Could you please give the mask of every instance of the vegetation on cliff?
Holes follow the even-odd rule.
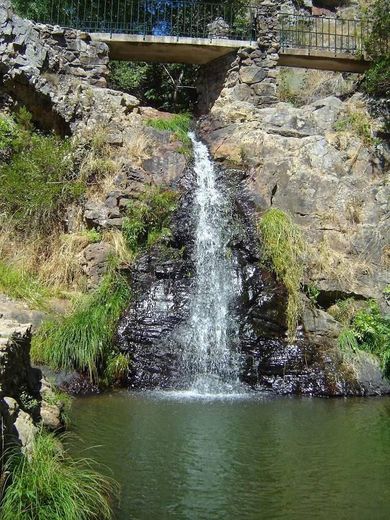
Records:
[[[144,192],[139,199],[131,202],[127,208],[127,215],[124,221],[122,231],[127,245],[132,253],[136,254],[145,247],[150,247],[160,240],[165,237],[169,237],[171,233],[169,227],[172,215],[176,209],[177,205],[178,194],[172,190],[156,187],[152,187]]]
[[[300,229],[292,220],[288,214],[277,208],[271,208],[263,215],[259,221],[258,227],[260,234],[260,245],[264,260],[274,271],[279,281],[285,285],[288,293],[287,318],[288,333],[291,340],[294,339],[301,309],[301,302],[300,289],[303,278],[303,257],[305,249],[304,242]]]
[[[383,315],[378,305],[375,301],[371,300],[359,306],[353,299],[348,299],[337,303],[332,312],[343,324],[344,328],[339,338],[339,345],[343,351],[355,353],[360,350],[376,355],[380,360],[383,371],[386,376],[390,378],[390,316]]]
[[[19,233],[28,234],[50,233],[60,219],[65,207],[75,200],[79,198],[86,186],[78,179],[73,179],[73,165],[70,142],[53,135],[42,135],[34,131],[31,121],[31,116],[25,109],[20,109],[14,120],[9,117],[0,116],[0,148],[3,154],[8,155],[9,159],[0,166],[0,212],[6,215]]]
[[[95,464],[89,459],[72,459],[53,435],[41,431],[35,438],[31,453],[24,455],[16,450],[8,459],[6,463],[6,471],[11,472],[12,476],[9,480],[1,501],[1,509],[0,516],[1,520],[109,520],[112,516],[110,497],[117,495],[118,491],[117,485],[113,480],[102,475],[95,469]]]

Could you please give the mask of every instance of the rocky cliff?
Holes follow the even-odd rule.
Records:
[[[243,280],[235,311],[240,315],[240,346],[243,357],[241,379],[253,387],[277,392],[323,395],[357,395],[389,392],[389,385],[382,377],[378,362],[369,356],[361,356],[352,366],[346,363],[336,343],[342,327],[327,311],[339,300],[351,297],[362,302],[374,297],[386,311],[384,290],[389,282],[388,166],[389,154],[386,144],[377,139],[375,124],[368,113],[366,100],[359,95],[317,97],[299,106],[280,101],[280,70],[276,67],[278,46],[276,30],[267,31],[268,21],[273,15],[274,4],[266,2],[260,22],[263,33],[258,49],[241,49],[230,68],[223,90],[198,128],[217,162],[222,163],[219,180],[233,202],[237,232],[229,245]],[[72,134],[79,140],[80,166],[87,152],[95,160],[90,134],[102,136],[104,159],[109,158],[110,166],[104,185],[95,190],[91,189],[80,203],[83,227],[100,232],[115,231],[120,234],[127,206],[149,185],[169,185],[183,193],[172,225],[172,234],[140,257],[130,269],[135,298],[120,325],[120,348],[132,357],[128,383],[137,387],[175,386],[180,379],[175,331],[185,323],[193,281],[193,223],[189,217],[195,180],[181,142],[172,132],[153,128],[150,121],[171,117],[141,106],[134,97],[104,88],[108,49],[92,42],[86,34],[24,21],[13,14],[7,2],[0,4],[0,30],[2,50],[0,70],[3,91],[32,111],[36,121],[63,134]],[[315,304],[302,294],[304,305],[297,341],[293,344],[286,339],[287,292],[271,272],[260,265],[261,250],[255,225],[259,216],[271,207],[277,207],[289,213],[302,230],[307,244],[304,287],[316,289]],[[96,287],[108,266],[113,244],[100,238],[82,251],[83,268],[88,277],[88,287]],[[75,220],[70,212],[66,217],[65,232],[72,233]],[[21,337],[28,344],[28,337],[23,333]]]
[[[31,333],[31,323],[37,324],[41,319],[38,313],[32,312],[22,305],[13,302],[1,296],[0,301],[0,414],[2,422],[1,441],[1,457],[5,450],[15,444],[28,451],[31,447],[34,437],[42,425],[53,430],[57,430],[63,426],[62,417],[62,407],[55,395],[49,383],[43,379],[41,371],[31,366],[30,355]]]

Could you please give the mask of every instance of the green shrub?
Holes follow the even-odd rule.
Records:
[[[366,74],[363,84],[363,88],[368,94],[378,96],[389,96],[390,92],[390,0],[376,0],[373,4],[367,11],[367,17],[373,25],[369,36],[365,41],[365,50],[367,54],[374,62],[372,66]]]
[[[188,135],[191,125],[192,120],[190,114],[179,114],[172,117],[164,119],[150,119],[147,121],[147,125],[156,129],[164,131],[169,131],[173,133],[178,140],[182,142],[183,146],[180,150],[184,155],[190,155],[192,150],[192,145],[191,140]]]
[[[359,348],[357,340],[353,331],[349,329],[344,329],[340,334],[338,340],[340,348],[343,352],[348,354],[350,352],[356,352]]]
[[[130,93],[140,100],[142,106],[151,106],[160,110],[171,112],[181,112],[185,110],[192,110],[196,105],[196,89],[195,87],[199,66],[193,65],[175,64],[128,62],[110,60],[110,74],[109,81],[112,88]]]
[[[27,456],[15,451],[6,462],[6,471],[10,471],[12,476],[1,501],[0,520],[109,520],[112,516],[110,497],[118,494],[118,486],[113,480],[103,476],[96,471],[93,461],[86,459],[76,460],[71,458],[53,435],[41,431],[35,438],[32,450]]]
[[[11,118],[4,115],[0,115],[0,152],[4,151],[12,147],[13,140],[15,135],[15,128],[16,126],[14,122]]]
[[[290,216],[281,210],[272,208],[265,213],[259,222],[258,228],[260,233],[262,250],[265,262],[273,269],[277,277],[285,286],[288,292],[287,321],[288,330],[290,341],[294,338],[301,310],[300,295],[300,288],[303,277],[303,257],[305,248],[303,238],[300,230],[298,226],[294,224]]]
[[[45,393],[43,398],[48,404],[57,406],[60,410],[61,414],[61,420],[65,427],[68,427],[70,420],[70,414],[72,403],[73,398],[68,394],[55,387],[55,383],[52,383],[51,391]]]
[[[42,325],[37,334],[33,339],[31,353],[33,360],[46,364],[54,369],[61,370],[76,370],[80,372],[88,371],[91,380],[98,381],[99,375],[103,373],[106,364],[112,350],[112,343],[116,325],[123,311],[130,299],[130,292],[127,281],[120,275],[115,273],[109,273],[104,279],[99,288],[89,295],[84,295],[74,306],[74,310],[70,315],[49,320]]]
[[[152,187],[145,192],[139,199],[130,203],[127,208],[127,215],[124,221],[122,231],[127,245],[132,252],[136,253],[141,249],[147,246],[150,247],[160,240],[165,237],[170,236],[169,226],[173,212],[175,211],[177,206],[178,194],[174,191],[158,187]]]
[[[375,301],[369,301],[365,307],[357,312],[350,320],[349,328],[343,331],[339,338],[339,344],[342,349],[348,347],[355,351],[359,349],[375,355],[380,359],[383,370],[386,376],[390,378],[390,317],[382,315],[378,305]]]
[[[12,158],[9,163],[0,166],[0,211],[6,215],[8,219],[13,221],[18,231],[27,233],[33,231],[44,233],[51,231],[55,225],[62,221],[64,208],[70,203],[80,197],[85,189],[84,183],[78,180],[73,180],[73,163],[70,142],[53,135],[45,136],[31,131],[31,117],[25,110],[21,110],[17,117],[18,124],[12,138],[11,144],[13,151]]]
[[[27,272],[14,268],[0,259],[0,291],[12,298],[21,299],[25,301],[33,307],[41,309],[46,309],[46,304],[45,302],[51,294],[49,290],[41,284],[32,276]]]
[[[390,97],[390,56],[386,56],[377,60],[370,69],[366,73],[363,85],[366,92],[371,95],[377,96]]]

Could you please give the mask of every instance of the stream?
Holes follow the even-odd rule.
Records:
[[[122,488],[120,509],[116,513],[115,520],[215,520],[303,519],[388,520],[390,508],[390,398],[348,399],[275,398],[261,396],[212,399],[189,398],[185,393],[121,392],[74,400],[71,420],[78,438],[72,440],[71,451],[77,455],[90,456],[107,466],[107,472],[119,481]]]

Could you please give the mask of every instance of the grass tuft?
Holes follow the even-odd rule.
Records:
[[[122,354],[117,354],[112,357],[108,360],[106,369],[105,373],[108,385],[111,385],[117,382],[123,381],[126,376],[128,372],[129,366],[129,359],[126,355]]]
[[[370,146],[376,143],[373,132],[373,124],[367,112],[362,107],[357,107],[349,106],[346,112],[334,123],[334,129],[338,132],[348,133],[354,135],[360,138],[366,146]]]
[[[150,119],[147,121],[147,125],[156,129],[159,130],[172,132],[178,140],[182,142],[183,146],[179,151],[185,155],[191,155],[192,147],[191,139],[189,138],[188,133],[190,129],[192,120],[190,114],[179,114],[169,118],[165,119],[161,118]]]
[[[31,353],[33,361],[46,364],[56,370],[76,370],[80,372],[88,372],[91,380],[98,381],[100,375],[104,370],[105,365],[112,349],[112,342],[116,325],[123,311],[130,299],[130,292],[127,281],[120,275],[116,273],[109,273],[103,280],[99,288],[89,295],[84,295],[75,303],[73,312],[65,317],[53,318],[44,323],[33,339]]]
[[[94,463],[89,459],[76,460],[71,458],[53,435],[42,431],[36,436],[31,453],[24,455],[16,451],[11,455],[6,463],[6,471],[12,472],[12,478],[2,498],[0,520],[108,520],[112,518],[112,512],[110,504],[110,496],[118,495],[118,486],[113,480],[102,475],[96,471]]]
[[[288,292],[287,319],[288,334],[290,341],[294,339],[301,310],[300,289],[303,277],[303,257],[305,249],[302,235],[300,229],[293,222],[290,216],[280,209],[272,208],[263,215],[259,222],[258,227],[261,238],[261,244],[265,262],[273,269],[277,277],[285,286]]]

